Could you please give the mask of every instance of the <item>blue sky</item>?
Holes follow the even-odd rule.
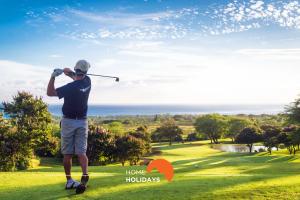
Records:
[[[94,104],[158,104],[162,103],[187,104],[285,104],[296,98],[300,90],[300,83],[297,76],[300,72],[300,2],[295,0],[281,1],[259,1],[253,0],[247,1],[229,0],[225,1],[199,0],[185,1],[161,0],[111,1],[13,1],[2,0],[0,8],[0,67],[4,69],[0,83],[1,87],[0,100],[8,100],[19,90],[25,90],[41,96],[49,103],[62,103],[57,99],[45,97],[45,88],[52,70],[56,67],[73,67],[77,60],[86,59],[93,65],[89,72],[120,76],[122,81],[118,83],[93,77],[93,89],[90,102]],[[62,76],[57,79],[57,87],[70,81]]]

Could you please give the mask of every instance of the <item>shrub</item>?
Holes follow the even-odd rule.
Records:
[[[48,126],[51,121],[51,116],[48,111],[47,104],[44,103],[42,99],[25,92],[18,92],[17,96],[14,96],[12,102],[3,102],[4,110],[5,114],[9,115],[9,119],[6,123],[1,116],[0,123],[0,170],[5,171],[20,169],[25,169],[29,167],[34,150],[38,150],[38,146],[43,139],[47,137],[47,132]]]
[[[111,135],[110,135],[103,129],[91,125],[89,126],[88,137],[88,142],[87,155],[89,159],[89,164],[92,165],[104,165],[113,161],[115,149],[114,142],[114,140]]]
[[[151,140],[150,133],[148,131],[147,126],[142,126],[138,127],[135,131],[129,132],[129,136],[130,135],[136,138],[143,140],[144,142],[146,153],[150,153],[151,151]]]
[[[49,135],[41,140],[35,149],[35,153],[37,156],[46,157],[52,157],[56,155],[60,149],[60,139],[56,137]]]
[[[7,129],[7,127],[0,126],[0,170],[3,171],[7,171],[22,170],[27,168],[30,166],[30,162],[33,156],[32,149],[29,144],[29,142],[26,137],[26,132],[18,132],[15,130],[11,129]]]
[[[116,151],[115,154],[118,160],[119,161],[123,164],[121,165],[124,166],[126,161],[128,160],[132,166],[134,164],[136,165],[139,160],[140,160],[141,156],[145,154],[146,150],[145,149],[144,141],[140,139],[134,137],[130,135],[126,135],[128,136],[117,137],[115,143],[116,147]]]
[[[198,134],[194,132],[195,133],[192,133],[188,134],[187,138],[185,139],[188,141],[196,141],[201,140],[201,136],[200,138]]]

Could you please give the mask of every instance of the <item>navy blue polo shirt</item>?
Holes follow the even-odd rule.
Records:
[[[89,95],[91,88],[91,82],[90,77],[86,76],[81,80],[76,80],[59,88],[56,89],[57,94],[59,98],[59,99],[64,98],[64,103],[62,109],[63,115],[67,117],[73,118],[77,118],[86,117],[88,108],[88,101]]]

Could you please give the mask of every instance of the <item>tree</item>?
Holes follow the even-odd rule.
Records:
[[[172,119],[168,119],[161,125],[163,126],[158,127],[155,131],[155,133],[159,136],[157,137],[163,138],[167,138],[169,142],[169,145],[172,145],[172,142],[177,138],[183,134],[183,132],[181,128],[179,126],[175,125],[175,121]]]
[[[214,142],[215,144],[219,143],[218,141],[227,130],[227,122],[225,117],[221,115],[217,114],[210,114],[208,115],[204,115],[200,117],[197,118],[195,123],[194,125],[197,132],[202,133],[208,136],[212,143]]]
[[[151,133],[151,141],[154,142],[160,142],[158,143],[162,142],[163,138],[163,135],[162,137],[161,133],[154,131],[155,132]]]
[[[262,139],[260,133],[259,135],[259,130],[257,128],[251,127],[253,128],[246,128],[241,131],[242,132],[238,134],[235,139],[236,142],[242,144],[246,144],[249,148],[249,152],[251,153],[252,151],[253,143],[260,142],[261,140]]]
[[[123,166],[124,166],[126,161],[129,160],[131,165],[137,163],[142,155],[145,153],[145,148],[144,144],[142,140],[134,137],[130,135],[125,135],[127,136],[117,136],[115,142],[116,149],[115,154],[119,162],[120,161],[122,165]]]
[[[10,122],[6,120],[4,120],[2,114],[0,114],[0,171],[13,171],[19,169],[26,169],[29,165],[30,167],[30,162],[32,155],[32,151],[27,141],[26,137],[23,136],[27,135],[25,131],[19,132],[18,133],[16,128],[11,126]]]
[[[252,125],[251,121],[247,119],[238,117],[231,117],[228,122],[228,131],[226,135],[226,136],[231,138],[232,140],[233,143],[235,138],[244,128],[251,126],[249,125]]]
[[[296,128],[290,132],[289,137],[293,150],[293,154],[295,154],[297,153],[295,152],[300,150],[299,148],[300,144],[300,128],[298,127]]]
[[[147,126],[143,125],[145,126],[140,126],[134,131],[129,132],[129,135],[134,136],[132,137],[138,138],[144,141],[145,148],[147,153],[150,153],[151,151],[151,137],[149,131],[148,133],[148,129]]]
[[[288,106],[285,108],[285,112],[287,116],[289,122],[295,124],[300,124],[300,98],[297,99]]]
[[[30,93],[24,92],[18,92],[18,94],[14,97],[12,102],[3,102],[4,108],[4,112],[10,116],[10,120],[13,126],[16,126],[18,132],[26,131],[28,141],[30,141],[33,147],[36,148],[40,141],[47,137],[48,133],[48,126],[51,121],[51,115],[48,111],[47,104],[43,102],[42,98],[34,97]]]
[[[113,161],[114,157],[115,148],[114,141],[115,143],[114,138],[110,135],[108,133],[105,129],[97,127],[91,124],[90,126],[89,124],[88,138],[87,157],[88,155],[90,165],[100,165],[98,164],[104,165]]]
[[[293,152],[293,147],[290,135],[288,133],[284,132],[282,133],[280,133],[282,134],[278,137],[281,142],[282,142],[289,152],[289,154],[292,154]]]
[[[287,122],[291,123],[292,125],[286,128],[286,130],[284,130],[286,134],[285,143],[285,145],[289,151],[290,154],[294,153],[294,154],[299,150],[300,140],[300,128],[298,127],[300,123],[300,98],[298,98],[288,106],[285,109],[285,113],[287,117]]]
[[[295,138],[296,140],[295,136],[294,136],[297,131],[297,127],[295,126],[289,126],[291,127],[287,127],[283,128],[282,132],[278,138],[279,139],[281,143],[283,143],[285,147],[286,147],[290,154],[294,153],[295,154],[297,150],[295,144],[296,143]]]
[[[273,146],[274,147],[278,148],[276,149],[278,150],[280,142],[281,130],[280,128],[275,126],[269,125],[265,125],[260,128],[263,130],[263,134],[262,136],[264,144],[267,148],[269,153],[271,154]]]
[[[39,145],[48,135],[48,125],[51,121],[51,116],[47,109],[47,105],[43,102],[41,98],[34,97],[30,94],[25,92],[18,92],[17,96],[14,96],[12,102],[3,102],[4,112],[9,115],[9,122],[10,128],[8,130],[6,126],[1,126],[0,136],[1,146],[0,154],[1,158],[1,169],[4,170],[25,169],[30,166],[30,161],[33,155],[33,152],[38,149]]]
[[[130,141],[129,156],[128,161],[129,159],[130,165],[137,165],[137,164],[140,159],[146,152],[145,141],[141,139],[133,137],[128,141]]]
[[[112,122],[108,124],[108,130],[112,133],[116,135],[123,135],[125,131],[124,132],[124,127],[122,123],[120,122],[115,122],[117,121],[113,122]]]
[[[266,146],[269,153],[270,155],[272,152],[272,148],[277,146],[278,144],[278,142],[277,137],[269,137],[271,138],[264,139],[264,143],[263,141],[265,148]]]

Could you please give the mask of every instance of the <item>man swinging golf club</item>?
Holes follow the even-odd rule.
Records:
[[[88,172],[88,159],[86,155],[88,131],[87,112],[88,106],[87,106],[89,95],[91,88],[91,79],[86,75],[90,65],[86,60],[79,60],[74,67],[75,72],[72,72],[69,68],[61,69],[55,69],[51,76],[50,80],[48,84],[47,93],[48,96],[58,96],[59,99],[64,98],[64,103],[62,108],[63,116],[61,123],[61,151],[64,156],[63,163],[67,181],[65,188],[68,189],[76,188],[76,193],[79,194],[85,191],[89,179]],[[77,154],[83,174],[80,182],[73,180],[71,176],[72,158],[73,154]],[[72,78],[74,81],[56,89],[54,85],[55,81],[55,78],[63,73]]]

